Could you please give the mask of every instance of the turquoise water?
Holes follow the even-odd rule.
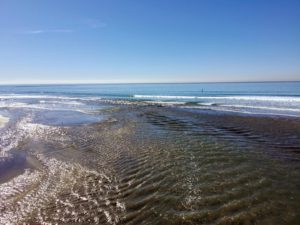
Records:
[[[247,113],[264,114],[291,116],[300,116],[300,82],[264,82],[262,83],[206,83],[184,84],[100,84],[70,85],[34,85],[12,86],[0,86],[0,100],[2,100],[2,106],[9,99],[13,99],[52,98],[75,98],[75,100],[99,100],[103,99],[133,101],[137,101],[169,104],[177,107],[199,109],[209,109]]]
[[[300,82],[263,82],[261,83],[206,83],[184,84],[100,84],[70,85],[22,85],[13,86],[9,85],[5,86],[0,86],[0,94],[7,94],[12,93],[19,94],[44,94],[67,95],[86,95],[112,97],[131,97],[135,95],[150,95],[173,96],[229,96],[233,95],[252,96],[300,96]]]

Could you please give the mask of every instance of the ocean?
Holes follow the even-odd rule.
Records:
[[[26,97],[55,98],[71,97],[79,100],[98,99],[123,100],[126,101],[138,101],[176,105],[179,107],[192,108],[196,109],[201,108],[248,113],[277,115],[292,116],[300,116],[300,82],[264,82],[260,83],[206,83],[184,84],[105,84],[73,85],[35,85],[13,86],[0,86],[0,97],[2,105],[5,105],[4,100],[11,99],[17,99],[21,100]]]
[[[0,85],[0,224],[120,224],[124,225],[153,224],[174,225],[219,224],[300,224],[300,82],[265,82],[261,83],[208,83],[186,84],[96,84],[74,85]]]

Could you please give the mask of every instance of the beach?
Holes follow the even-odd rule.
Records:
[[[0,0],[0,225],[300,225],[300,15],[300,0],[250,1],[176,1],[100,1],[34,1]]]
[[[160,99],[156,102],[144,99],[136,101],[123,98],[107,98],[95,95],[40,95],[36,94],[2,95],[2,109],[9,120],[9,125],[1,129],[0,188],[0,224],[204,224],[297,224],[300,219],[300,118],[295,115],[279,115],[261,111],[253,113],[228,110],[221,110],[222,105],[218,105],[216,111],[210,106],[191,103],[189,98],[187,103],[177,100],[170,103],[170,99]],[[293,110],[297,105],[297,96],[289,104]],[[277,107],[278,99],[272,107]]]

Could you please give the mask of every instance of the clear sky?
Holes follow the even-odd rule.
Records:
[[[235,81],[300,80],[300,0],[280,0],[135,0],[0,0],[0,83],[32,83],[115,82],[184,82]]]

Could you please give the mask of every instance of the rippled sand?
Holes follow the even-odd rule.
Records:
[[[19,154],[11,154],[11,149],[26,155],[22,158],[27,164],[0,185],[0,224],[190,224],[297,224],[300,220],[300,121],[296,119],[253,117],[217,113],[206,111],[195,113],[167,107],[129,105],[110,108],[105,111],[106,120],[91,124],[72,126],[57,126],[37,124],[21,116],[16,121],[15,125],[7,129],[1,139],[1,150],[8,155],[0,163],[7,171]]]

